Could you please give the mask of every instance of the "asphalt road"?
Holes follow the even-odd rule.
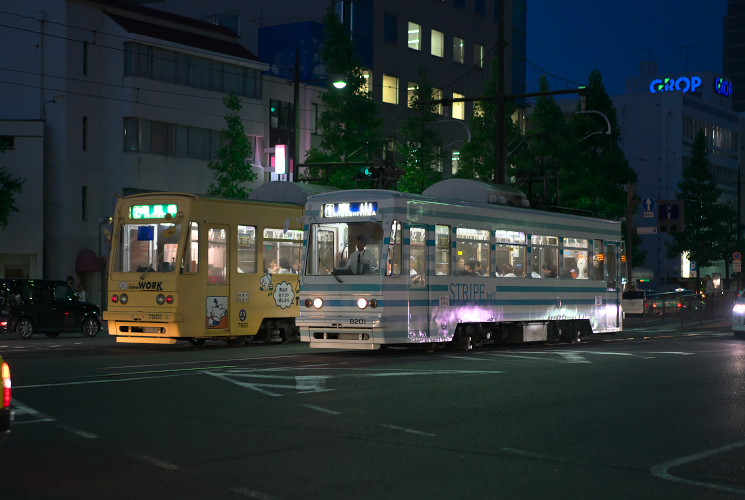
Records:
[[[105,334],[91,340],[70,336],[22,340],[0,336],[0,350],[13,367],[15,421],[13,431],[0,447],[0,499],[160,498],[198,499],[429,498],[744,498],[745,490],[745,342],[733,339],[726,321],[701,325],[649,324],[631,327],[621,334],[594,336],[586,343],[483,348],[466,351],[391,350],[384,352],[311,350],[302,344],[263,345],[228,348],[224,344],[160,346],[117,344]]]

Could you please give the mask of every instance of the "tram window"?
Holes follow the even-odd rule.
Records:
[[[593,245],[592,268],[590,272],[591,276],[591,279],[596,280],[602,281],[604,278],[604,261],[603,240],[593,240]]]
[[[181,266],[184,273],[194,273],[198,272],[199,254],[199,227],[197,222],[191,220],[189,227],[189,235],[186,241],[186,246],[183,257],[184,261],[184,265]]]
[[[208,253],[207,258],[208,270],[208,284],[227,284],[227,249],[228,233],[227,229],[223,228],[211,227],[208,231]]]
[[[265,228],[263,231],[263,255],[266,272],[284,274],[298,273],[301,251],[303,234],[301,230],[288,230],[272,228]]]
[[[364,274],[379,274],[379,267],[383,237],[383,230],[381,222],[361,222],[357,223],[336,223],[312,224],[309,233],[306,273],[308,275],[353,274],[348,262],[349,256],[354,252],[358,235],[363,235],[367,242],[365,249],[365,260],[371,263],[364,266]],[[300,241],[302,241],[302,233],[300,233]],[[267,263],[272,263],[270,259]]]
[[[237,252],[238,256],[237,263],[237,272],[244,274],[246,273],[253,274],[257,273],[256,256],[256,226],[238,225],[237,230]]]
[[[450,275],[451,260],[450,227],[451,226],[435,225],[436,243],[436,263],[436,275]]]
[[[503,230],[496,230],[494,235],[496,243],[495,258],[496,262],[495,275],[503,277],[524,277],[525,273],[526,259],[526,235],[522,232]]]
[[[531,251],[530,266],[531,264],[530,276],[534,278],[558,278],[558,237],[553,236],[531,235]]]
[[[396,220],[392,222],[390,243],[388,250],[388,258],[386,275],[391,276],[400,275],[402,270],[402,255],[403,251],[402,246],[401,223]]]
[[[589,243],[587,239],[571,238],[563,238],[563,248],[561,256],[559,276],[563,279],[589,279],[588,266],[588,258],[589,252],[588,247]]]
[[[487,276],[490,274],[491,262],[489,251],[490,241],[490,234],[488,230],[482,230],[466,228],[456,228],[456,250],[458,258],[458,265],[457,274],[470,275]]]
[[[164,223],[142,224],[124,224],[120,237],[120,244],[115,259],[115,270],[122,272],[170,272],[174,270],[181,234],[181,223]]]
[[[413,287],[422,287],[426,285],[427,267],[426,242],[426,229],[422,227],[412,227],[410,230],[410,261],[409,265],[410,285]]]

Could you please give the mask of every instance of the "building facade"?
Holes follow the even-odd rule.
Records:
[[[13,148],[0,157],[4,168],[25,180],[23,193],[15,199],[21,213],[13,213],[0,241],[0,277],[11,276],[64,279],[71,274],[85,286],[90,301],[103,303],[103,271],[108,252],[109,221],[118,197],[141,191],[206,192],[213,177],[206,164],[217,157],[221,130],[226,129],[224,98],[231,91],[242,100],[241,116],[247,135],[253,144],[253,157],[249,159],[262,182],[268,158],[263,144],[269,133],[269,99],[290,99],[293,91],[283,82],[263,76],[268,67],[240,43],[233,31],[209,23],[113,0],[16,0],[5,2],[0,18],[0,40],[15,50],[7,52],[4,64],[8,69],[0,86],[0,134],[12,139]]]
[[[648,251],[644,267],[651,269],[653,277],[648,287],[664,291],[672,290],[685,278],[718,272],[725,277],[723,264],[703,270],[679,256],[674,258],[667,258],[667,245],[671,240],[671,233],[683,228],[685,204],[678,204],[677,195],[683,169],[690,160],[693,141],[700,131],[704,131],[709,147],[708,161],[721,195],[720,201],[730,206],[733,225],[742,211],[738,189],[740,166],[742,120],[739,114],[733,111],[733,86],[730,78],[709,71],[693,72],[682,74],[658,74],[655,63],[643,63],[641,75],[627,79],[626,94],[612,97],[622,132],[621,144],[627,159],[638,175],[635,193],[641,202],[636,208],[635,226],[641,238],[641,249]]]

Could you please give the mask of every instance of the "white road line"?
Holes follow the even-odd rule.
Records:
[[[102,383],[123,382],[138,380],[165,378],[183,376],[183,372],[178,374],[159,375],[136,377],[130,377],[118,379],[113,379],[109,378],[102,380],[96,380],[82,381],[39,384],[16,386],[14,385],[13,389],[16,390],[20,389],[39,388],[63,386],[67,386],[82,385]],[[189,372],[196,374],[200,372]]]
[[[260,500],[273,500],[275,497],[253,490],[243,487],[238,488],[234,488],[229,491],[232,491],[241,494],[250,498],[254,498]]]
[[[453,355],[442,355],[438,357],[441,357],[450,358],[454,359],[472,361],[485,361],[486,359],[471,355],[465,355],[461,356]]]
[[[700,486],[708,488],[740,494],[745,494],[745,490],[712,483],[690,480],[675,476],[669,473],[669,469],[701,459],[745,446],[745,441],[740,441],[717,448],[675,459],[652,467],[649,471],[655,476],[664,479],[680,483]]]
[[[56,425],[62,429],[87,439],[95,439],[99,438],[99,436],[84,430],[76,428],[76,427],[66,424],[57,423]]]
[[[67,424],[59,423],[57,419],[34,409],[22,403],[16,399],[14,399],[12,405],[15,416],[22,415],[30,415],[37,418],[36,420],[28,421],[14,422],[14,425],[49,422],[54,423],[57,427],[87,439],[96,439],[100,437],[89,432]]]
[[[163,469],[168,470],[179,470],[179,466],[150,456],[145,454],[140,453],[128,452],[127,456],[150,464]]]
[[[584,363],[591,364],[592,362],[584,358],[583,356],[576,352],[557,352],[563,358],[565,362],[570,363]]]
[[[407,433],[424,436],[429,437],[436,437],[436,434],[429,433],[425,432],[394,425],[386,424],[379,424],[383,427]]]
[[[321,412],[333,415],[340,415],[341,413],[336,411],[320,407],[313,405],[308,404],[304,404],[303,406],[309,409],[315,410]]]

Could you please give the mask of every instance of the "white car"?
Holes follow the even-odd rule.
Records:
[[[745,339],[745,290],[741,290],[738,294],[733,307],[732,314],[732,325],[734,336],[739,339]]]
[[[649,305],[645,302],[650,295],[653,295],[653,292],[649,290],[637,289],[623,291],[622,300],[622,307],[625,314],[630,315],[643,315],[645,312],[645,305],[646,303],[647,312],[649,312]]]

